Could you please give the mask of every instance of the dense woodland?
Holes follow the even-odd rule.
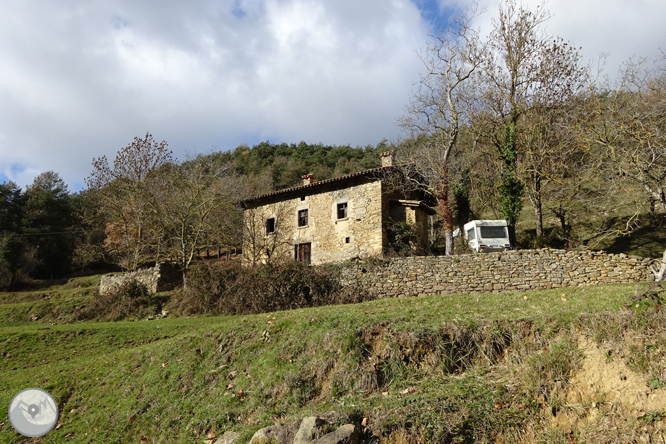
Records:
[[[666,206],[666,65],[663,60],[627,60],[616,80],[608,80],[583,60],[574,44],[545,34],[542,26],[549,14],[542,8],[532,11],[506,0],[493,18],[493,33],[483,38],[469,24],[480,12],[471,8],[451,23],[451,27],[434,32],[420,54],[425,69],[398,123],[406,131],[403,140],[362,147],[297,144],[262,143],[175,161],[165,142],[156,142],[149,133],[119,150],[112,163],[104,157],[94,159],[86,190],[72,194],[56,172],[41,173],[25,190],[11,182],[0,183],[0,287],[12,287],[29,278],[53,278],[112,265],[129,271],[147,263],[166,259],[176,261],[185,275],[192,261],[203,251],[214,254],[239,247],[243,236],[248,234],[235,201],[300,184],[302,175],[311,173],[321,180],[380,166],[379,153],[390,150],[397,152],[398,161],[413,173],[395,186],[425,188],[438,200],[439,222],[437,246],[446,254],[454,254],[452,229],[474,218],[506,218],[515,246],[551,246],[577,248],[608,234],[627,234],[643,226],[660,227]]]

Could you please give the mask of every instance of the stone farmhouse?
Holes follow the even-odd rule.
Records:
[[[418,226],[420,246],[427,246],[432,217],[435,213],[433,197],[421,192],[404,193],[391,186],[390,178],[400,174],[400,169],[394,165],[394,153],[383,153],[381,167],[318,182],[312,174],[303,176],[303,185],[262,195],[238,203],[244,210],[243,262],[247,264],[263,263],[270,257],[289,257],[308,264],[321,264],[382,255],[391,241],[386,221],[403,222]]]

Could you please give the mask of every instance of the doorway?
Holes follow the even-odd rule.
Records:
[[[296,244],[295,247],[295,257],[294,255],[296,261],[301,262],[307,265],[311,264],[311,243],[304,243],[300,244]]]

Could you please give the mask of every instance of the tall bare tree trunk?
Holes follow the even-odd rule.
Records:
[[[438,205],[439,206],[443,222],[443,227],[445,235],[445,254],[448,256],[453,253],[453,216],[449,201],[449,190],[448,167],[445,163],[441,169],[440,184],[437,195]]]
[[[539,196],[538,205],[537,207],[535,204],[534,210],[536,221],[536,236],[540,238],[544,236],[543,225],[543,220],[541,204]]]
[[[556,217],[559,219],[562,231],[562,236],[565,246],[569,246],[571,241],[571,224],[567,223],[567,213],[565,209],[561,206],[557,209],[552,210]]]
[[[542,200],[541,197],[541,178],[539,174],[535,173],[533,180],[533,188],[529,193],[531,202],[533,206],[536,222],[536,237],[543,237],[544,234],[543,227]]]

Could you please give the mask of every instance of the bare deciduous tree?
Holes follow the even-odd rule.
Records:
[[[655,203],[666,212],[666,63],[666,55],[652,65],[648,59],[629,60],[624,64],[619,79],[613,84],[591,84],[588,105],[589,118],[580,121],[580,135],[593,153],[599,155],[601,170],[608,181],[617,188],[635,189],[636,200],[633,214],[623,228],[613,230],[615,234],[629,234],[635,227],[639,215],[648,204],[654,214]],[[666,270],[666,251],[659,270],[653,270],[657,282],[663,281]]]
[[[571,129],[571,120],[581,114],[573,113],[570,105],[535,107],[525,112],[522,119],[521,130],[518,135],[518,144],[522,149],[517,161],[517,169],[533,208],[536,224],[536,238],[544,238],[543,219],[543,207],[555,208],[550,201],[555,196],[561,196],[560,190],[573,177],[582,178],[588,169],[587,164],[579,161],[583,158],[590,159],[576,140]],[[563,235],[566,243],[570,240],[560,212],[558,217],[562,223]],[[580,188],[576,185],[569,187],[569,193]],[[579,101],[571,99],[571,103],[579,103]],[[580,195],[573,195],[572,198],[580,198]]]
[[[427,71],[422,76],[399,124],[412,135],[412,140],[402,144],[398,154],[400,161],[412,166],[418,174],[409,174],[404,176],[410,188],[425,189],[437,199],[442,218],[446,242],[446,254],[451,255],[453,247],[453,220],[449,194],[450,194],[449,171],[452,156],[458,145],[458,139],[461,123],[469,98],[468,84],[481,62],[481,50],[478,35],[470,26],[471,21],[477,16],[477,5],[453,21],[448,28],[431,35],[432,39],[420,56]]]
[[[150,197],[161,169],[172,163],[172,154],[165,141],[157,143],[149,133],[143,139],[136,137],[132,143],[118,152],[111,167],[105,155],[93,160],[93,171],[86,181],[92,195],[96,197],[101,210],[107,218],[107,245],[114,249],[122,266],[129,270],[135,270],[148,256],[149,237],[153,231],[151,225]]]
[[[493,29],[489,37],[483,64],[484,91],[476,105],[476,126],[483,131],[486,141],[496,148],[503,165],[499,188],[501,199],[501,211],[508,223],[511,242],[515,245],[515,225],[522,208],[522,197],[524,193],[524,185],[517,170],[518,158],[526,148],[519,143],[519,135],[525,113],[531,110],[546,109],[565,105],[584,85],[584,70],[579,64],[580,55],[569,43],[544,35],[541,25],[550,17],[542,4],[533,11],[518,5],[517,0],[505,0],[500,6],[498,19],[493,20]]]
[[[662,67],[650,68],[646,59],[635,62],[630,60],[625,65],[618,85],[607,93],[596,91],[592,95],[591,117],[583,122],[585,126],[585,136],[590,143],[602,149],[607,168],[615,177],[628,179],[645,191],[646,199],[656,201],[666,212],[666,69]]]
[[[184,285],[186,285],[186,273],[197,251],[203,248],[208,248],[217,243],[225,234],[225,229],[233,230],[233,225],[227,225],[227,217],[234,221],[237,210],[232,203],[241,196],[242,184],[237,179],[231,164],[217,166],[211,156],[198,156],[179,165],[164,169],[159,179],[159,191],[150,196],[150,203],[155,219],[156,228],[159,233],[160,247],[164,255],[175,260],[182,272]]]

